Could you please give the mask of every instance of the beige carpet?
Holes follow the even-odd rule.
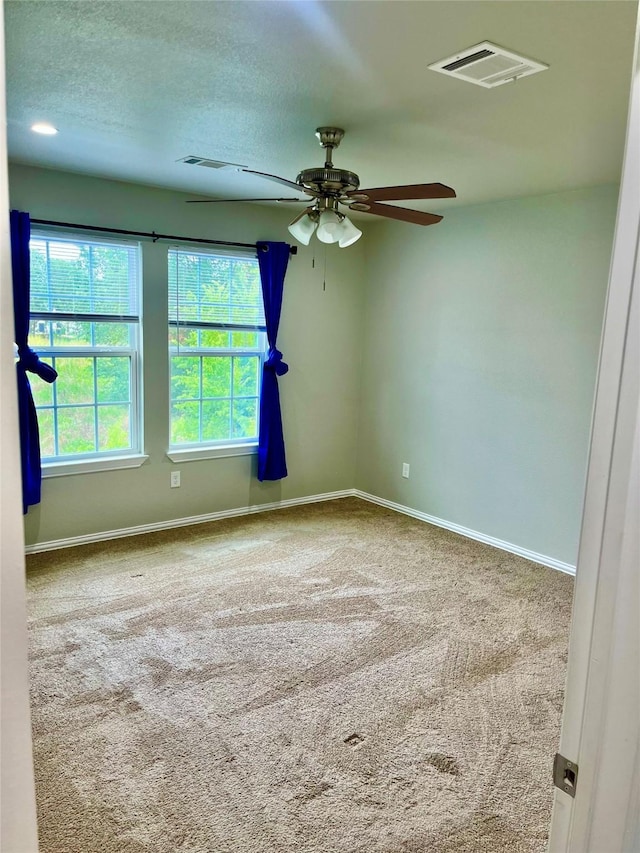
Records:
[[[543,853],[552,801],[551,766],[559,735],[573,582],[570,577],[355,499],[346,499],[29,557],[33,711],[41,853],[496,853]]]

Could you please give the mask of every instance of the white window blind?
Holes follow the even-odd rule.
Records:
[[[32,315],[47,314],[100,317],[126,320],[137,320],[139,312],[138,298],[139,290],[139,246],[106,241],[67,239],[60,237],[34,235],[30,242],[31,264],[31,288],[30,303]]]
[[[215,255],[172,248],[169,252],[169,320],[175,324],[193,326],[203,324],[208,326],[259,329],[264,329],[265,322],[259,271],[257,260],[251,257]]]

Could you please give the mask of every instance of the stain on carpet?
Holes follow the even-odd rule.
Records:
[[[460,775],[460,767],[457,761],[454,757],[440,753],[428,753],[425,757],[426,762],[427,762],[441,772],[456,776]]]

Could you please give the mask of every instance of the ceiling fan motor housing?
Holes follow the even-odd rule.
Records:
[[[296,179],[296,183],[323,194],[339,196],[346,192],[358,189],[360,181],[358,175],[352,172],[340,169],[316,167],[300,171]]]

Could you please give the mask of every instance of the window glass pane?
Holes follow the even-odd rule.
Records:
[[[111,347],[130,347],[130,332],[133,328],[132,324],[120,323],[94,323],[94,342],[96,346]]]
[[[233,400],[233,438],[256,438],[258,430],[257,403],[257,398]]]
[[[232,342],[232,347],[236,349],[258,349],[258,332],[236,331],[231,334]]]
[[[171,417],[171,444],[195,443],[200,441],[200,413],[199,409],[200,405],[198,402],[176,402],[172,404]]]
[[[203,357],[203,398],[218,397],[231,397],[231,358],[222,356],[220,357]]]
[[[198,347],[199,343],[198,330],[194,329],[180,327],[177,331],[177,344],[179,348],[194,348]]]
[[[37,351],[39,347],[50,346],[51,323],[47,321],[34,319],[30,321],[29,330],[29,344],[33,349]]]
[[[96,359],[97,399],[100,403],[113,402],[130,402],[130,357],[100,357]]]
[[[258,389],[258,366],[261,360],[256,356],[250,356],[246,357],[233,357],[233,392],[234,396],[253,396],[257,395]]]
[[[201,346],[204,348],[228,349],[230,345],[230,334],[228,331],[216,330],[202,330],[201,335]]]
[[[91,323],[87,322],[65,321],[52,321],[53,338],[52,345],[56,347],[60,347],[71,346],[75,347],[91,345]]]
[[[91,452],[96,450],[95,437],[94,407],[71,407],[58,409],[58,431],[59,453],[63,455]]]
[[[55,452],[54,437],[54,418],[52,409],[46,409],[37,411],[41,456],[44,457],[54,456]]]
[[[94,359],[90,357],[57,357],[55,366],[59,375],[56,383],[58,404],[87,403],[94,403]]]
[[[214,441],[228,439],[230,436],[230,410],[231,404],[230,400],[217,400],[213,401],[204,401],[202,405],[202,441]]]
[[[49,406],[53,406],[53,388],[52,384],[46,382],[36,375],[31,373],[27,374],[31,388],[34,401],[36,407]]]
[[[128,405],[98,406],[98,449],[104,451],[128,449],[131,445],[130,434],[130,410]]]
[[[171,361],[171,400],[186,399],[200,399],[200,358],[196,356],[172,356]]]

